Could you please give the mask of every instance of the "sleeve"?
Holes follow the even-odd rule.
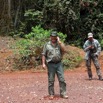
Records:
[[[43,48],[42,55],[46,56],[47,46],[46,48],[47,44],[45,44]]]
[[[101,46],[99,42],[97,40],[97,54],[99,55],[101,51]]]
[[[61,43],[57,43],[59,44],[62,55],[66,52],[64,43],[60,42]]]
[[[87,41],[86,41],[83,46],[83,48],[85,52],[89,51],[88,44],[87,46]]]

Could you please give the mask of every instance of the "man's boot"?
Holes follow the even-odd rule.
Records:
[[[100,81],[101,80],[102,82],[103,79],[101,75],[98,75]]]

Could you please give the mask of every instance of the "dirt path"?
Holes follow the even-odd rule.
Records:
[[[55,81],[55,91],[56,95],[54,100],[49,100],[48,98],[48,94],[47,87],[48,89],[47,78],[47,72],[42,72],[24,71],[20,72],[4,73],[0,73],[0,103],[103,103],[103,81],[99,81],[95,72],[94,66],[93,68],[92,66],[93,72],[93,80],[89,82],[84,62],[81,66],[81,67],[74,69],[76,70],[70,71],[65,71],[65,78],[67,85],[67,93],[69,97],[68,99],[63,99],[59,97],[59,85],[57,79],[57,77]],[[4,68],[5,67],[6,69],[7,65],[5,66],[4,67],[5,63],[6,57],[10,56],[12,52],[8,51],[8,46],[5,44],[4,43],[5,40],[1,42],[0,43],[2,47],[2,48],[0,52],[0,69]],[[100,61],[102,68],[103,66],[102,60],[102,56],[101,54]],[[7,43],[8,45],[8,42]]]
[[[65,77],[67,85],[67,93],[69,97],[67,100],[59,97],[59,86],[56,77],[55,86],[55,90],[56,96],[54,100],[50,100],[48,99],[47,82],[47,73],[42,73],[24,72],[14,73],[0,74],[0,103],[103,103],[103,82],[98,80],[96,74],[94,76],[94,80],[90,81],[87,78],[86,72],[74,72],[66,71],[65,73]]]

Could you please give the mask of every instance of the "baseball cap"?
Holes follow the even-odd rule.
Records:
[[[51,32],[50,36],[58,36],[57,32],[56,31],[52,31],[54,32]]]
[[[92,33],[88,33],[88,38],[93,37],[93,34]]]

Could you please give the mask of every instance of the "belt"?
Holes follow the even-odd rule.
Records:
[[[54,62],[55,61],[51,61],[47,63],[52,63],[56,64],[61,62],[62,61],[58,61]]]

